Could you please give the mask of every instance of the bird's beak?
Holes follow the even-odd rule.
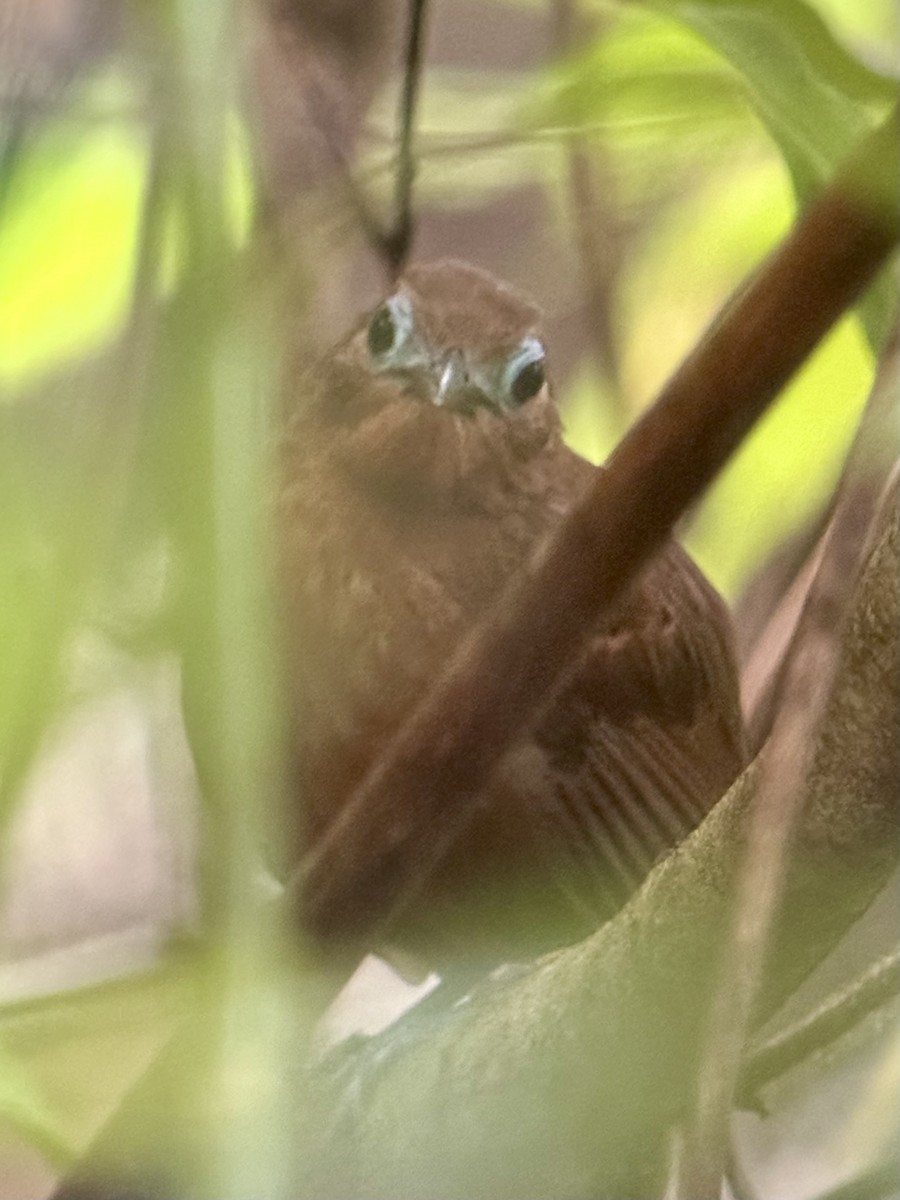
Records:
[[[437,387],[434,397],[434,405],[441,406],[452,404],[453,397],[459,393],[468,385],[468,374],[462,353],[458,350],[452,350],[438,366]]]
[[[449,408],[463,412],[471,413],[479,404],[484,402],[480,389],[475,385],[470,375],[464,354],[458,348],[449,352],[437,366],[436,377],[436,387],[432,401],[436,406]]]

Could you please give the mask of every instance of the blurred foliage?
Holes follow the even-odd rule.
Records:
[[[3,1117],[27,1132],[37,1128],[41,1140],[52,1135],[55,1151],[50,1159],[58,1168],[71,1161],[75,1148],[82,1147],[108,1113],[110,1097],[125,1091],[158,1050],[184,1001],[186,982],[183,971],[169,969],[107,987],[82,992],[75,1003],[66,996],[10,1006],[0,1013],[0,1037],[6,1046],[0,1075],[5,1083],[1,1102]],[[47,1149],[40,1139],[36,1144],[46,1155]]]
[[[55,714],[69,695],[78,630],[103,620],[102,602],[117,604],[110,576],[129,578],[136,555],[163,538],[172,582],[165,598],[167,637],[184,656],[187,700],[207,808],[201,881],[206,928],[220,952],[203,961],[204,1029],[220,1033],[208,1050],[216,1079],[251,1070],[280,1086],[281,1036],[272,1036],[272,965],[286,960],[268,894],[259,885],[263,846],[274,838],[269,797],[278,793],[277,696],[267,639],[267,421],[276,393],[268,297],[241,277],[238,256],[251,205],[243,137],[236,120],[236,58],[228,6],[171,1],[141,12],[143,47],[152,48],[153,71],[133,71],[116,89],[121,103],[110,110],[108,77],[82,83],[66,111],[35,128],[11,160],[0,239],[0,370],[13,401],[0,410],[3,470],[0,474],[0,636],[7,648],[0,667],[0,829],[5,829]],[[228,1110],[209,1128],[198,1159],[222,1177],[216,1195],[282,1194],[272,1175],[288,1160],[284,1152],[259,1160],[259,1124],[279,1128],[257,1085],[253,1112]],[[118,1071],[86,1072],[91,1085],[60,1103],[60,1124],[75,1110],[86,1118],[79,1137],[96,1126],[98,1081],[108,1096],[121,1087]],[[10,1012],[2,1040],[27,1059],[28,1020]],[[20,1127],[27,1094],[11,1073],[1,1107]],[[141,1007],[126,993],[123,1019],[134,1036],[142,1022]],[[133,1037],[121,1065],[129,1067],[141,1048]],[[82,1001],[69,1005],[68,1018],[77,1024]],[[99,1057],[113,1054],[105,1030]]]
[[[129,116],[138,102],[123,80],[103,76],[81,88],[65,120],[44,125],[22,153],[6,196],[0,254],[0,384],[22,387],[74,358],[99,349],[123,327],[130,295],[149,160],[146,129]],[[238,242],[244,240],[249,227],[252,199],[245,134],[236,117],[227,123],[227,210],[229,227]],[[177,268],[179,232],[171,227],[165,257],[169,285]],[[117,98],[118,116],[99,106],[112,92]]]
[[[0,1121],[16,1130],[24,1139],[38,1148],[50,1164],[60,1170],[69,1169],[75,1157],[74,1149],[60,1137],[56,1130],[56,1116],[35,1081],[34,1061],[30,1059],[21,1067],[0,1042]]]
[[[258,1103],[216,1123],[222,1195],[286,1195],[270,1137],[288,1137],[279,1121],[279,1046],[289,1008],[271,967],[286,956],[261,894],[259,843],[279,836],[262,798],[275,793],[279,737],[276,678],[266,634],[265,442],[277,368],[268,295],[244,277],[238,252],[249,236],[253,195],[226,4],[167,0],[148,13],[163,65],[150,78],[109,65],[76,85],[65,108],[43,122],[8,162],[0,223],[0,385],[8,401],[0,434],[16,430],[17,407],[58,403],[75,418],[58,421],[51,406],[33,444],[5,439],[0,447],[0,721],[1,811],[10,818],[21,779],[64,696],[72,640],[120,558],[134,553],[133,531],[151,511],[169,536],[180,588],[167,617],[189,667],[202,773],[214,817],[207,825],[205,896],[222,953],[208,969],[208,1026],[221,1032],[219,1071],[253,1079]],[[420,141],[422,202],[466,208],[522,183],[542,188],[561,227],[567,224],[561,140],[573,131],[608,156],[630,238],[613,309],[623,368],[616,383],[630,418],[640,411],[729,294],[778,240],[855,140],[885,110],[897,88],[881,74],[885,37],[897,38],[895,8],[884,0],[819,0],[815,8],[790,0],[652,0],[590,7],[604,16],[602,32],[567,60],[520,72],[436,70],[426,77]],[[845,319],[746,444],[694,518],[688,541],[714,579],[733,597],[785,536],[818,514],[833,485],[872,377],[873,354],[894,308],[892,278],[859,311]],[[66,1004],[63,1035],[78,1064],[60,1068],[61,1043],[38,1015],[11,1010],[0,1024],[2,1041],[17,1050],[0,1060],[0,1112],[53,1157],[57,1126],[82,1141],[125,1084],[106,1069],[144,1061],[149,1009],[139,988],[113,996],[110,1010],[89,994]],[[622,432],[586,355],[564,397],[569,436],[590,458],[602,461]],[[390,186],[384,145],[362,159],[362,177],[376,189]],[[80,419],[98,395],[112,399],[113,420]],[[107,1040],[98,1060],[90,1056],[97,1025]],[[109,1039],[112,1010],[123,1022]]]
[[[77,122],[67,134],[49,125],[25,154],[8,194],[0,251],[0,329],[0,378],[10,382],[50,369],[59,359],[100,346],[122,321],[132,275],[146,160],[140,130],[105,124],[99,128],[80,129]]]
[[[796,0],[780,0],[751,4],[704,0],[699,3],[679,3],[675,0],[649,0],[649,7],[676,18],[698,33],[740,71],[750,102],[774,138],[791,173],[796,195],[802,204],[814,196],[862,134],[896,102],[896,85],[866,68],[836,41],[813,9]],[[895,308],[895,277],[877,284],[860,307],[876,350],[885,340]]]

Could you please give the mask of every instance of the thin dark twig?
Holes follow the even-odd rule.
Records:
[[[842,1036],[872,1012],[896,998],[900,992],[900,951],[896,951],[875,963],[858,979],[841,991],[829,997],[815,1011],[758,1046],[745,1061],[741,1074],[737,1101],[753,1108],[757,1107],[755,1097],[761,1087],[785,1073]]]
[[[414,230],[412,199],[416,165],[413,149],[415,121],[421,79],[427,0],[410,0],[408,29],[400,106],[399,135],[395,188],[395,208],[392,226],[383,234],[382,245],[390,270],[395,278],[402,272],[410,252]]]
[[[784,385],[845,308],[855,300],[896,245],[900,233],[895,192],[898,113],[863,142],[830,187],[804,217],[781,248],[730,303],[642,420],[632,429],[536,563],[463,644],[445,672],[299,867],[293,882],[310,925],[324,936],[346,922],[348,912],[367,913],[367,928],[410,900],[474,812],[478,795],[509,746],[541,713],[598,617],[616,599],[668,537],[674,523],[703,490]],[[874,193],[860,189],[860,177],[871,181]],[[556,610],[556,620],[547,622],[548,607]]]
[[[587,139],[578,127],[564,135],[563,142],[567,166],[569,199],[579,259],[583,294],[583,306],[588,326],[589,344],[601,376],[608,384],[609,403],[615,404],[617,427],[624,428],[626,415],[621,403],[621,393],[617,384],[618,368],[616,348],[610,321],[610,293],[620,263],[610,233],[613,217],[608,201],[601,204],[595,177],[595,164],[588,152]],[[577,0],[553,0],[553,53],[560,57],[571,52],[577,44]],[[603,153],[602,144],[592,150],[595,158]],[[605,180],[609,192],[609,172],[604,170]]]
[[[312,125],[320,136],[323,147],[331,159],[348,202],[370,247],[385,261],[391,283],[401,274],[408,259],[414,232],[412,199],[417,160],[413,151],[415,123],[422,67],[427,0],[411,0],[398,122],[399,130],[395,162],[394,211],[392,219],[386,226],[380,221],[343,148],[329,115],[329,103],[317,81],[310,79],[308,86],[308,109]],[[386,168],[380,165],[371,175],[382,175]]]

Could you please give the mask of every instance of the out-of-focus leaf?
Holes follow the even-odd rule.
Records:
[[[0,229],[0,383],[14,386],[35,375],[47,373],[65,359],[90,352],[112,339],[128,312],[148,161],[144,139],[133,126],[102,114],[90,122],[60,119],[46,126],[36,141],[23,151],[6,198]],[[228,231],[237,244],[245,239],[251,226],[253,199],[249,150],[241,123],[233,116],[227,124],[227,168],[223,186]],[[185,238],[175,224],[167,230],[163,270],[163,291],[169,291],[177,278]],[[119,88],[112,93],[120,105],[126,102]]]
[[[623,277],[618,327],[625,332],[623,385],[635,411],[657,391],[738,281],[750,273],[788,230],[793,214],[790,183],[801,202],[820,188],[845,154],[885,108],[893,86],[855,60],[830,34],[818,15],[801,3],[773,4],[763,0],[652,0],[623,6],[623,16],[581,54],[557,66],[544,116],[565,125],[590,126],[602,119],[606,132],[629,107],[645,141],[617,158],[626,168],[624,195],[632,204],[670,187],[667,208],[650,227]],[[712,491],[690,535],[691,546],[721,587],[733,594],[756,564],[790,531],[817,512],[834,482],[871,376],[871,358],[848,321],[796,380],[779,406],[742,449]],[[605,449],[603,429],[590,420],[590,407],[583,397],[572,406],[569,428],[573,443],[592,456]],[[866,327],[875,344],[895,299],[888,279],[865,302]],[[789,171],[789,177],[738,120],[752,110],[759,115]],[[708,151],[700,174],[695,152],[699,130],[717,126],[729,132],[715,159]],[[684,113],[684,140],[679,124],[668,139],[662,135],[668,114]]]
[[[789,230],[794,211],[789,182],[776,153],[748,155],[742,160],[724,162],[717,171],[708,172],[660,215],[638,243],[620,289],[618,325],[625,331],[623,382],[633,412],[637,412],[655,394],[691,348],[738,281],[748,276]]]
[[[857,1110],[846,1129],[847,1151],[868,1154],[872,1160],[895,1160],[896,1115],[900,1093],[900,1035],[895,1032],[866,1084]]]
[[[617,424],[615,398],[605,395],[603,381],[588,366],[586,358],[570,383],[566,393],[561,399],[561,408],[566,440],[580,455],[597,464],[602,463],[610,454],[623,433]]]
[[[698,519],[685,539],[689,549],[727,595],[735,596],[752,571],[788,534],[800,529],[820,512],[836,484],[872,380],[871,359],[858,323],[847,317],[820,347],[775,406],[746,441],[709,492]]]
[[[636,0],[641,6],[673,18],[699,34],[739,72],[749,89],[749,98],[781,147],[801,198],[816,190],[829,178],[834,166],[887,109],[896,96],[895,84],[866,67],[834,38],[817,12],[800,0]]]
[[[525,126],[559,138],[560,130],[576,130],[601,137],[607,150],[615,154],[617,188],[621,204],[642,206],[650,199],[675,193],[694,171],[761,139],[759,127],[747,104],[744,86],[737,72],[695,32],[648,12],[626,8],[602,34],[579,52],[550,68],[536,93],[529,96],[520,118]]]
[[[21,1132],[48,1157],[63,1161],[69,1147],[83,1148],[158,1050],[184,1012],[193,987],[191,971],[177,962],[146,975],[66,994],[66,978],[60,978],[61,995],[0,1008],[0,1063],[0,1113],[12,1116]]]
[[[776,143],[788,166],[801,205],[820,190],[852,147],[881,118],[898,95],[895,83],[870,69],[840,44],[816,11],[800,0],[626,0],[617,19],[583,50],[555,67],[545,91],[528,109],[528,119],[537,125],[590,129],[629,138],[628,174],[644,163],[650,184],[682,175],[685,165],[695,161],[697,144],[708,151],[712,138],[727,138],[731,152],[748,139],[747,112],[754,111]],[[872,346],[881,345],[895,310],[894,277],[883,277],[862,302],[861,310]]]
[[[536,110],[546,122],[554,126],[579,127],[597,122],[605,124],[637,122],[693,122],[738,117],[745,106],[740,76],[701,37],[668,21],[662,21],[640,12],[624,12],[616,24],[568,59],[555,65],[548,74],[548,81]]]
[[[816,8],[840,36],[852,43],[860,58],[888,72],[895,72],[896,53],[900,40],[900,10],[894,0],[853,0],[852,5],[845,0],[815,0]]]
[[[66,152],[50,158],[37,154],[30,170],[28,161],[22,164],[16,186],[28,191],[29,202],[12,204],[0,234],[0,378],[12,383],[38,367],[46,368],[66,355],[101,344],[123,319],[132,275],[145,162],[145,149],[120,126],[106,126],[74,134]]]
[[[800,0],[636,0],[645,8],[671,17],[700,34],[741,74],[751,103],[777,142],[788,166],[801,205],[817,193],[851,149],[899,98],[896,84],[875,73],[844,49],[831,33],[817,12]],[[862,312],[870,342],[877,348],[882,343],[896,309],[894,277],[882,276],[863,303]]]
[[[51,1163],[57,1167],[69,1166],[74,1156],[72,1149],[60,1134],[50,1108],[31,1075],[25,1071],[0,1040],[0,1120],[15,1129]]]

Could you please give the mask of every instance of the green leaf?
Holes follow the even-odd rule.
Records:
[[[754,572],[790,534],[803,530],[822,511],[838,481],[863,408],[872,377],[871,360],[858,323],[847,318],[839,324],[744,443],[711,488],[696,521],[685,538],[685,545],[727,596],[738,596]]]
[[[801,0],[636,0],[643,7],[672,18],[701,35],[742,75],[751,104],[774,138],[788,166],[799,202],[803,205],[820,191],[855,144],[883,117],[899,95],[896,84],[871,71],[840,45],[818,14]],[[896,309],[894,278],[883,275],[860,308],[872,348],[882,345]]]
[[[14,181],[16,188],[0,236],[0,380],[15,381],[66,356],[101,344],[123,320],[131,280],[143,183],[145,150],[122,126],[104,126],[73,135],[63,150],[54,130],[47,137],[55,143],[52,154],[46,145],[26,155]]]
[[[33,1078],[8,1051],[0,1041],[0,1119],[19,1133],[27,1143],[36,1148],[51,1165],[58,1168],[65,1168],[71,1165],[75,1157],[73,1148],[61,1136],[50,1110]]]
[[[78,976],[81,948],[71,947],[71,976],[67,972],[65,952],[56,959],[60,992],[0,1005],[0,1116],[59,1170],[67,1167],[84,1149],[169,1038],[192,1004],[196,982],[196,963],[192,958],[173,956],[153,970],[87,987],[72,986]],[[30,964],[27,959],[14,969],[27,976]]]
[[[553,65],[525,106],[521,117],[525,126],[557,138],[562,130],[598,135],[616,158],[616,178],[622,202],[643,205],[653,196],[669,191],[677,194],[683,182],[725,152],[731,154],[760,138],[759,127],[747,104],[744,86],[737,72],[695,32],[649,13],[625,8],[612,26],[577,53]]]

